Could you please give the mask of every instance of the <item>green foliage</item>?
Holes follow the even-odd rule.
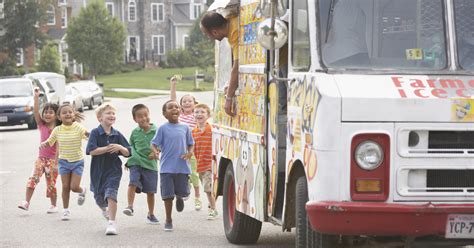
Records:
[[[0,76],[3,76],[16,75],[16,66],[14,60],[6,54],[4,53],[0,53]]]
[[[188,50],[180,49],[179,49],[168,52],[167,57],[167,63],[169,67],[176,68],[182,68],[191,66],[194,64],[190,54]]]
[[[200,18],[197,18],[193,25],[192,29],[190,30],[189,37],[189,44],[187,44],[186,50],[188,51],[189,55],[192,59],[192,65],[201,68],[199,69],[204,69],[211,66],[214,66],[214,41],[210,40],[204,35],[202,33],[200,29]]]
[[[59,63],[60,59],[59,54],[57,50],[57,46],[52,44],[47,44],[49,45],[44,46],[42,50],[41,51],[41,55],[39,63],[39,70],[45,72],[51,72],[60,73],[60,65]]]
[[[125,29],[122,23],[115,17],[111,17],[108,13],[103,2],[98,1],[87,4],[87,7],[82,9],[78,17],[72,20],[68,27],[66,40],[68,44],[68,53],[77,60],[77,62],[82,63],[86,65],[91,77],[97,75],[117,66],[122,60],[125,37]]]

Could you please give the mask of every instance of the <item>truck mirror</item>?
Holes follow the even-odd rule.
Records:
[[[275,22],[273,31],[271,25],[271,18],[267,18],[258,25],[257,32],[257,39],[260,44],[263,47],[268,50],[272,50],[281,48],[287,41],[288,35],[288,29],[286,25],[283,21],[276,19]]]

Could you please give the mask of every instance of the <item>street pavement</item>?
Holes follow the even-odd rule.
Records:
[[[105,236],[106,222],[99,209],[95,204],[92,193],[88,192],[86,200],[83,206],[77,206],[77,194],[71,193],[70,206],[72,213],[70,221],[60,221],[60,213],[52,214],[45,214],[50,201],[45,196],[45,181],[43,177],[35,191],[28,211],[21,210],[16,206],[24,199],[26,182],[31,172],[38,153],[39,135],[38,130],[29,130],[24,126],[0,127],[0,247],[103,247],[107,246],[138,247],[235,247],[226,240],[223,229],[222,216],[222,196],[217,201],[219,215],[216,220],[207,220],[207,201],[203,192],[200,193],[204,208],[200,211],[194,211],[194,194],[185,203],[184,211],[180,213],[173,212],[174,232],[167,232],[163,231],[164,215],[164,207],[158,192],[156,199],[155,212],[160,222],[159,226],[146,224],[147,207],[146,202],[146,196],[142,194],[137,195],[135,201],[135,216],[131,217],[124,215],[121,211],[127,204],[126,194],[129,177],[128,171],[124,171],[119,191],[118,202],[117,224],[119,233],[117,236]],[[165,122],[161,112],[162,105],[168,98],[167,94],[138,99],[107,99],[117,107],[117,119],[114,127],[120,131],[128,138],[136,125],[131,115],[131,109],[134,104],[142,103],[150,107],[151,121],[159,125]],[[264,223],[260,237],[256,245],[260,247],[292,247],[294,243],[294,233],[281,232],[281,226],[275,226],[269,223]],[[98,122],[93,111],[85,110],[86,119],[82,124],[89,130],[97,126]],[[213,92],[199,92],[194,94],[199,101],[212,105]],[[89,172],[90,156],[85,156],[85,167],[82,183],[89,187],[90,179]],[[62,211],[61,190],[61,182],[58,176],[58,206]],[[178,91],[178,97],[184,93]]]

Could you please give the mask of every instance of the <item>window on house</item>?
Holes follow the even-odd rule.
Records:
[[[55,25],[55,9],[53,5],[48,5],[46,13],[47,13],[47,24],[50,25]]]
[[[67,8],[61,8],[61,26],[62,28],[66,28],[67,26]]]
[[[192,5],[190,19],[194,20],[198,18],[199,18],[200,15],[202,11],[202,5],[199,3],[193,3]]]
[[[183,46],[182,44],[183,49],[184,49],[189,46],[189,40],[190,42],[189,37],[188,35],[183,35]]]
[[[67,0],[58,0],[58,5],[61,5],[59,6],[63,5],[67,5]]]
[[[16,59],[16,65],[18,66],[22,66],[24,63],[24,53],[23,48],[21,48],[17,50]]]
[[[127,51],[128,57],[128,62],[135,62],[139,60],[139,37],[137,36],[129,36],[128,39],[128,47]]]
[[[106,6],[107,10],[110,16],[114,16],[114,3],[108,2],[107,1]]]
[[[136,2],[133,0],[131,0],[129,3],[128,7],[129,13],[129,18],[128,18],[130,22],[135,22],[136,20]]]
[[[164,55],[165,53],[165,36],[163,35],[155,35],[153,36],[152,37],[152,41],[153,53],[157,55]]]
[[[160,22],[164,21],[164,4],[160,3],[152,3],[151,6],[151,18],[153,22]]]

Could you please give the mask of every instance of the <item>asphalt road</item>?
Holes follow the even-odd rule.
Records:
[[[29,211],[20,210],[17,206],[24,198],[26,182],[32,170],[37,155],[39,142],[39,132],[35,130],[27,130],[26,126],[0,127],[0,247],[98,247],[111,246],[134,247],[209,247],[213,246],[222,247],[234,247],[225,239],[221,214],[216,220],[206,220],[207,210],[195,211],[193,205],[194,195],[185,204],[185,210],[181,213],[174,212],[174,232],[167,232],[163,231],[164,213],[164,207],[159,194],[156,198],[156,212],[161,225],[152,225],[146,224],[146,196],[141,194],[136,197],[134,217],[125,216],[121,211],[127,204],[126,194],[129,176],[128,172],[124,171],[119,191],[117,223],[119,234],[115,236],[104,236],[106,222],[94,201],[92,193],[88,192],[86,201],[83,206],[77,206],[77,194],[71,194],[70,208],[72,212],[70,221],[60,221],[60,214],[45,214],[50,201],[45,196],[45,186],[43,177],[36,190],[31,202]],[[154,123],[162,124],[165,120],[161,113],[162,104],[169,98],[165,95],[130,100],[126,99],[109,99],[117,108],[117,120],[114,126],[128,138],[132,130],[136,125],[131,116],[131,109],[134,104],[143,103],[151,109],[151,118]],[[262,232],[256,246],[263,247],[292,247],[294,243],[294,233],[283,233],[280,227],[267,223],[263,223]],[[82,124],[89,130],[98,125],[94,111],[85,110],[86,119]],[[194,94],[199,101],[212,105],[213,92],[200,92]],[[89,186],[90,179],[89,174],[90,156],[85,156],[85,172],[81,182]],[[217,202],[220,215],[223,201],[219,198]],[[58,177],[57,188],[60,197],[61,182]],[[207,206],[207,201],[202,193],[203,206]],[[58,206],[62,209],[61,200],[58,196]]]

